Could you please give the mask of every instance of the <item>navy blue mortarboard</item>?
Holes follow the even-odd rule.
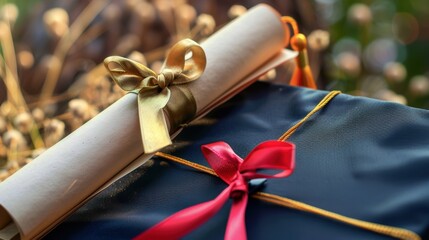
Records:
[[[287,178],[268,180],[260,190],[299,201],[326,210],[357,219],[407,229],[418,234],[424,239],[429,239],[429,112],[397,104],[341,94],[308,120],[287,139],[296,145],[296,167],[292,175]],[[213,199],[225,188],[225,183],[217,177],[171,162],[159,157],[155,158],[115,183],[88,202],[51,232],[45,239],[130,239],[178,211],[193,205]],[[187,126],[167,153],[207,166],[200,149],[201,145],[219,141],[226,141],[238,155],[245,157],[258,143],[272,139],[276,139],[310,112],[328,92],[263,83],[256,83],[214,111],[205,118]],[[391,239],[385,236],[312,214],[249,198],[246,214],[247,239]],[[223,239],[229,208],[225,206],[218,214],[201,227],[187,235],[186,239]]]

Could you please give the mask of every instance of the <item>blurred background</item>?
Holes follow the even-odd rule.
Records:
[[[0,182],[6,178],[122,96],[124,92],[114,85],[101,64],[104,58],[110,55],[121,55],[143,63],[156,71],[160,69],[166,50],[178,40],[188,37],[198,41],[202,41],[231,20],[243,14],[251,7],[263,2],[269,4],[283,15],[295,17],[301,32],[307,36],[310,64],[319,88],[329,90],[337,89],[349,94],[391,101],[417,108],[429,109],[429,5],[426,0],[400,1],[387,0],[345,1],[335,0],[220,1],[208,0],[113,0],[109,1],[59,0],[54,1],[28,0],[0,1]],[[266,74],[261,80],[287,83],[295,66],[291,61]]]

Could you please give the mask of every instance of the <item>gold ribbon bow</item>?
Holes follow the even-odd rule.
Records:
[[[171,144],[169,131],[163,109],[169,101],[171,96],[171,92],[168,86],[187,83],[198,79],[202,74],[206,65],[206,57],[204,51],[199,44],[189,39],[184,39],[175,44],[170,50],[163,65],[161,72],[158,74],[144,65],[132,60],[117,56],[113,56],[107,57],[104,61],[104,65],[110,73],[114,81],[125,91],[134,92],[138,94],[138,106],[140,126],[143,144],[143,149],[145,153],[151,153]]]

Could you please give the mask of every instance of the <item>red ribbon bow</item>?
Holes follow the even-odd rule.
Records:
[[[230,185],[218,195],[215,199],[187,208],[176,213],[134,238],[135,240],[148,239],[178,239],[182,237],[205,222],[218,212],[228,199],[232,197],[233,201],[229,217],[225,235],[225,240],[244,240],[247,238],[245,224],[245,212],[248,199],[248,181],[252,179],[261,178],[280,178],[289,176],[294,169],[295,144],[273,140],[264,142],[255,147],[244,160],[234,153],[231,147],[224,142],[216,142],[202,146],[202,151],[209,164],[222,180]],[[270,169],[281,170],[276,174],[270,175],[259,173],[257,170]]]

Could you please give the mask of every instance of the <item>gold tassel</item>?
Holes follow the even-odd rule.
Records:
[[[300,33],[293,36],[291,40],[291,45],[293,49],[298,52],[298,56],[296,58],[296,67],[293,74],[292,78],[289,85],[296,86],[301,86],[310,88],[317,89],[317,86],[314,80],[311,69],[309,63],[307,49],[307,42],[306,37]]]
[[[288,16],[283,16],[282,21],[286,24],[290,24],[293,31],[293,35],[291,39],[291,45],[292,49],[298,52],[298,56],[296,58],[296,67],[293,74],[292,78],[289,85],[295,86],[299,86],[306,87],[314,89],[317,89],[317,86],[313,77],[311,69],[309,63],[307,49],[307,39],[303,34],[299,33],[298,26],[296,22],[293,18]]]

